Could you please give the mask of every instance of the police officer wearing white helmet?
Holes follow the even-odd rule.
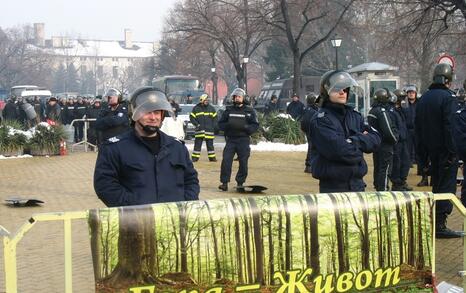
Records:
[[[108,206],[122,206],[193,200],[197,200],[200,189],[198,175],[191,162],[189,153],[185,145],[180,141],[162,132],[160,128],[165,116],[173,110],[165,95],[161,90],[153,87],[143,87],[134,92],[131,99],[133,128],[125,134],[111,138],[104,143],[99,151],[94,174],[94,188],[99,198]]]
[[[236,88],[231,94],[233,105],[227,106],[218,123],[219,129],[224,131],[226,143],[223,153],[223,157],[221,165],[220,185],[219,189],[223,191],[227,191],[231,175],[233,158],[236,153],[239,161],[239,169],[235,178],[238,189],[242,188],[248,174],[248,161],[250,154],[250,136],[259,129],[259,125],[256,114],[253,108],[245,104],[245,100],[246,94],[244,90],[240,88]]]

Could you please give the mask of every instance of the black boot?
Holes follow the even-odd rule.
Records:
[[[192,162],[196,162],[200,159],[198,157],[192,157]]]
[[[213,162],[217,162],[217,159],[214,157],[208,159],[210,160],[208,161]]]
[[[244,192],[245,190],[243,184],[244,183],[237,183],[236,190],[238,192]]]
[[[223,191],[227,191],[228,189],[228,187],[227,183],[223,183],[217,187],[219,188],[219,189]]]
[[[402,185],[397,184],[393,184],[391,190],[392,191],[405,191],[405,190]]]
[[[449,229],[446,225],[446,221],[445,219],[441,224],[442,220],[439,220],[440,224],[439,222],[436,226],[436,232],[435,237],[438,239],[444,239],[457,238],[464,237],[464,232],[462,231],[456,231]]]
[[[311,167],[310,166],[306,166],[304,170],[304,173],[312,174]]]
[[[428,176],[423,175],[421,180],[417,185],[418,187],[429,186],[428,180]]]

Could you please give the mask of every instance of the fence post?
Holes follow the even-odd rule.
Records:
[[[0,236],[3,236],[3,248],[5,279],[5,285],[6,293],[17,293],[17,274],[16,251],[16,242],[9,238],[10,234],[4,227],[0,226]]]

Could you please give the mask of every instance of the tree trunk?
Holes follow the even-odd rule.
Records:
[[[421,200],[416,200],[417,212],[417,225],[418,227],[417,238],[418,243],[417,260],[416,268],[419,270],[423,269],[425,265],[424,253],[423,242],[422,216],[421,213]]]
[[[318,213],[317,200],[318,202],[317,196],[313,195],[305,195],[305,198],[307,206],[307,211],[309,216],[310,228],[309,226],[310,244],[310,266],[313,270],[311,277],[315,277],[320,274],[320,254],[319,252],[320,248],[318,226]]]
[[[358,193],[359,202],[360,202],[363,219],[363,225],[362,229],[363,229],[361,237],[361,247],[362,267],[365,271],[366,270],[370,269],[370,258],[369,260],[370,254],[370,250],[369,227],[369,211],[365,200],[362,195]]]
[[[146,239],[154,237],[155,227],[154,211],[150,208],[126,207],[119,209],[119,227],[118,250],[118,263],[113,271],[104,281],[106,286],[113,288],[118,288],[121,284],[125,285],[129,284],[136,285],[140,285],[154,282],[155,278],[151,275],[152,269],[148,267],[148,263],[151,263],[150,259],[154,258],[153,251],[147,246],[148,240]],[[152,233],[147,234],[147,231],[152,231]]]
[[[251,247],[250,230],[249,222],[248,211],[244,204],[242,200],[240,198],[239,202],[241,206],[243,213],[244,219],[243,217],[244,224],[245,244],[246,250],[245,254],[246,258],[247,270],[247,278],[248,276],[247,282],[249,283],[253,283],[252,259]]]
[[[214,251],[215,268],[216,274],[216,280],[221,279],[221,274],[220,261],[218,249],[218,245],[216,233],[214,225],[214,223],[210,207],[207,201],[205,203],[209,214],[211,230],[213,239]]]
[[[177,205],[179,213],[179,224],[180,246],[180,256],[181,272],[186,273],[188,272],[187,255],[187,240],[186,242],[187,229],[186,204],[179,203],[175,204]]]
[[[345,251],[343,229],[342,221],[341,217],[338,203],[336,198],[333,194],[329,193],[329,197],[330,197],[334,207],[334,213],[336,229],[337,242],[338,256],[338,264],[339,274],[341,274],[347,271],[347,267],[345,263]]]
[[[414,229],[414,219],[413,208],[410,195],[408,194],[404,194],[404,195],[406,199],[406,208],[408,233],[408,253],[407,260],[408,264],[414,266],[415,264],[415,250]]]
[[[301,85],[301,75],[302,77],[301,70],[301,54],[298,47],[293,52],[293,75],[294,73],[293,82],[293,92],[297,94],[302,98],[304,93],[302,92]]]
[[[291,224],[291,218],[290,213],[288,209],[287,201],[285,197],[282,197],[284,209],[285,211],[285,270],[290,272],[291,268],[292,249],[292,245]]]
[[[265,285],[264,274],[264,267],[263,258],[264,254],[263,247],[261,231],[261,213],[257,206],[257,205],[254,199],[250,197],[248,199],[251,210],[253,223],[253,230],[255,250],[256,278],[257,279],[253,282]]]
[[[239,223],[240,217],[237,210],[235,202],[231,199],[230,201],[232,206],[235,220],[235,235],[236,251],[236,255],[238,263],[238,270],[237,268],[238,276],[238,283],[242,284],[243,282],[244,284],[243,273],[243,268],[242,255],[241,242],[240,225]]]
[[[399,259],[398,264],[401,265],[404,261],[404,253],[403,240],[404,242],[403,235],[403,220],[400,209],[399,202],[396,195],[392,193],[392,196],[396,204],[396,211],[397,223],[398,241]]]
[[[99,210],[89,210],[89,225],[91,233],[91,247],[93,263],[95,282],[99,281],[102,277],[101,266],[101,254],[102,254],[100,242],[101,240],[102,230],[100,221],[99,216]]]
[[[268,213],[268,220],[267,225],[268,231],[269,261],[269,281],[270,285],[274,285],[274,274],[275,270],[274,261],[274,249],[272,223],[272,219],[273,219],[271,210]],[[270,209],[271,207],[270,200],[267,201]]]
[[[282,207],[281,203],[277,198],[277,204],[279,208],[278,221],[278,267],[280,271],[285,271],[284,262],[283,244],[282,237],[282,226],[283,222],[282,215]]]

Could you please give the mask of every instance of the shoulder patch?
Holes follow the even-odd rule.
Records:
[[[185,145],[185,141],[179,139],[175,137],[174,136],[174,140],[182,144],[183,145]]]
[[[116,136],[109,138],[106,140],[110,143],[115,143],[120,141],[120,139]]]
[[[317,115],[318,118],[323,118],[325,116],[325,112],[319,112]]]
[[[126,107],[122,107],[123,110],[126,110]]]
[[[458,114],[462,113],[464,109],[459,109],[459,110],[455,112]]]
[[[381,107],[381,111],[384,112],[385,112],[385,108]]]

